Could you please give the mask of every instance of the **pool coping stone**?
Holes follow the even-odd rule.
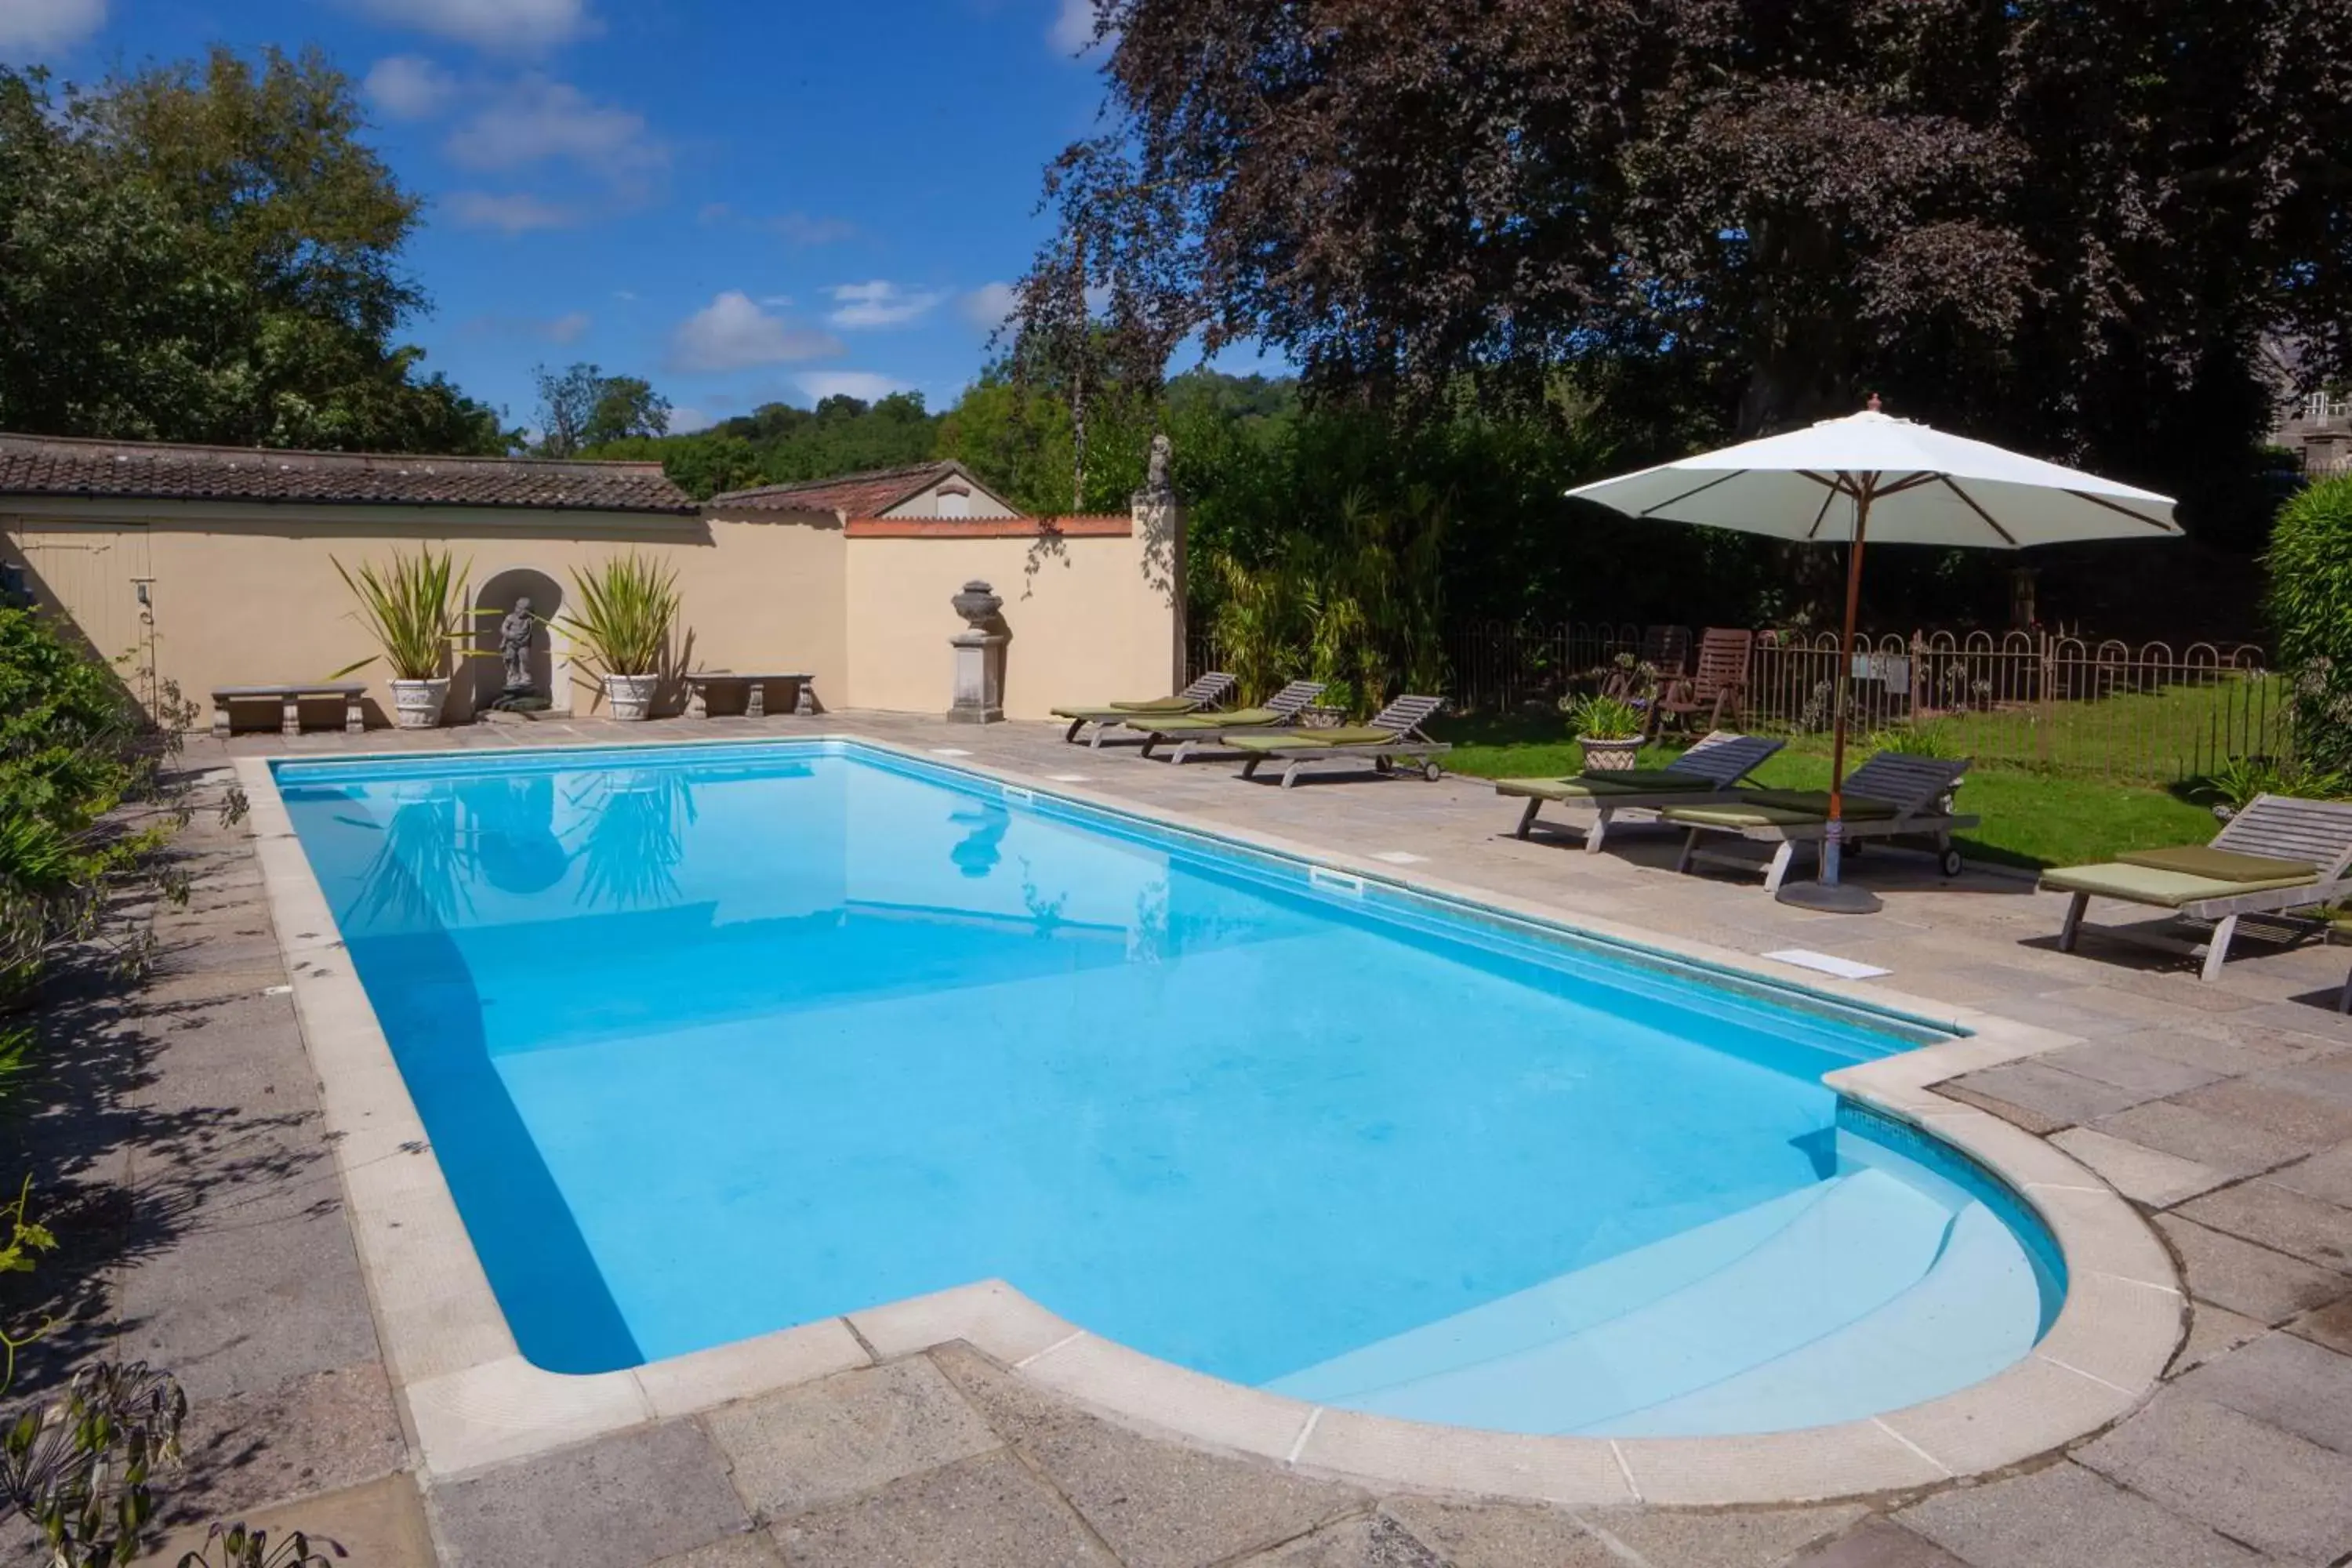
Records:
[[[1538,1436],[1444,1426],[1311,1405],[1195,1373],[1068,1324],[1003,1280],[984,1280],[613,1373],[548,1373],[523,1359],[500,1311],[385,1040],[278,790],[270,758],[236,757],[264,887],[287,963],[401,1417],[427,1475],[442,1479],[963,1341],[1029,1380],[1135,1429],[1359,1484],[1560,1505],[1751,1505],[1811,1501],[1933,1484],[2017,1465],[2107,1426],[2147,1401],[2187,1329],[2187,1300],[2169,1255],[2141,1215],[2101,1178],[2058,1147],[1933,1088],[1958,1075],[2080,1043],[2075,1036],[1824,973],[1794,982],[1751,955],[1621,921],[1564,912],[1526,899],[1224,823],[1213,826],[1050,779],[842,731],[778,739],[647,742],[650,750],[845,743],[1201,838],[1217,840],[1560,931],[1724,971],[1770,989],[1959,1030],[1952,1037],[1824,1076],[1833,1091],[1956,1147],[2006,1184],[2045,1223],[2064,1260],[2070,1287],[2056,1322],[2026,1359],[1967,1389],[1860,1421],[1778,1433],[1680,1438]],[[632,748],[602,742],[469,749],[467,756]],[[450,752],[369,752],[367,763],[449,758]]]

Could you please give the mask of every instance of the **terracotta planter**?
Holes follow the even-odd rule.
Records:
[[[395,679],[390,682],[393,693],[395,727],[404,730],[421,730],[438,727],[451,681],[446,677],[428,679]]]
[[[608,675],[602,679],[612,719],[625,721],[640,721],[648,718],[660,679],[657,675]]]
[[[1633,770],[1643,741],[1639,737],[1618,739],[1601,739],[1579,736],[1577,741],[1583,751],[1583,766],[1589,772],[1621,772]]]

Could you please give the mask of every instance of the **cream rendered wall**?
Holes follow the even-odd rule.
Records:
[[[811,671],[826,706],[845,706],[844,533],[834,517],[767,514],[757,521],[631,514],[377,507],[264,507],[230,503],[102,502],[22,498],[1,502],[0,536],[28,565],[37,591],[70,617],[104,657],[124,653],[140,630],[134,578],[148,577],[156,671],[199,702],[214,686],[321,679],[373,652],[332,562],[352,567],[426,543],[453,551],[476,590],[509,569],[540,571],[569,591],[572,573],[637,548],[675,566],[694,664],[702,668]],[[380,665],[350,677],[369,681],[380,722],[390,698]],[[599,700],[584,671],[573,669],[574,710],[587,712]],[[467,682],[453,686],[451,717],[464,716]],[[568,661],[559,635],[554,653],[560,671]]]
[[[986,580],[1004,602],[1002,616],[1011,635],[1006,649],[1004,707],[1008,718],[1042,719],[1055,707],[1160,695],[1174,689],[1174,613],[1161,571],[1155,570],[1140,537],[954,539],[932,535],[917,538],[850,538],[846,544],[848,707],[944,713],[951,698],[950,637],[964,627],[949,603],[967,580]]]

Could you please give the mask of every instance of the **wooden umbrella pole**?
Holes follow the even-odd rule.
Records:
[[[1832,778],[1822,854],[1821,882],[1832,887],[1839,882],[1843,826],[1843,787],[1849,696],[1868,513],[1877,475],[1864,474],[1852,477],[1855,509],[1853,531],[1849,549],[1849,568],[1840,660],[1833,689]]]

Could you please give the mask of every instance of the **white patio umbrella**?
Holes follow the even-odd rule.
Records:
[[[1885,415],[1874,395],[1866,411],[1578,488],[1568,494],[1597,501],[1636,518],[1706,525],[1797,541],[1849,545],[1847,589],[1834,705],[1832,789],[1818,883],[1784,883],[1780,897],[1790,903],[1845,912],[1873,912],[1879,900],[1839,882],[1847,699],[1865,542],[2006,549],[2105,539],[2178,537],[2169,498]]]

